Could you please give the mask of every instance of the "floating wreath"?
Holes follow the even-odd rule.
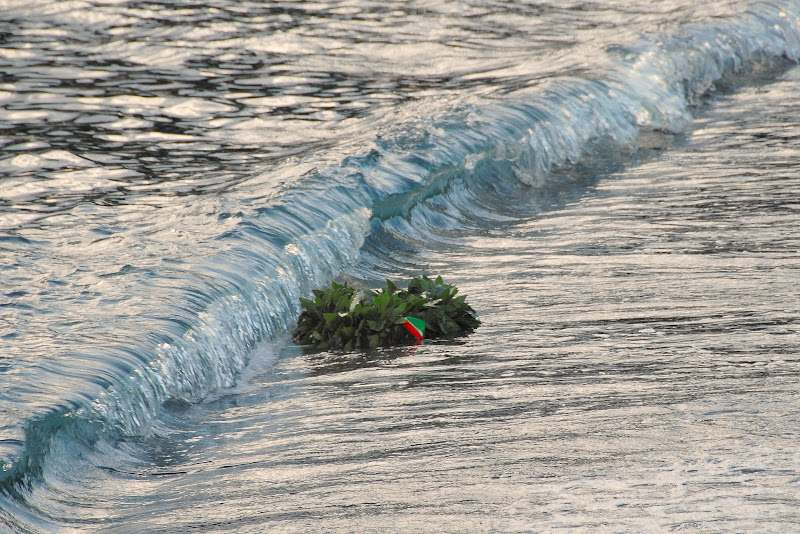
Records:
[[[435,279],[424,277],[412,279],[405,290],[400,289],[389,279],[384,289],[363,291],[335,282],[326,290],[314,290],[314,300],[300,298],[303,309],[293,335],[296,342],[321,350],[342,350],[347,351],[408,343],[415,338],[419,339],[463,335],[475,329],[480,323],[475,312],[466,302],[464,296],[456,296],[458,290],[454,285],[445,284],[440,276]]]

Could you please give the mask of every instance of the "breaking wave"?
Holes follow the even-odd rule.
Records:
[[[251,217],[243,218],[234,228],[217,238],[225,241],[224,251],[209,259],[194,290],[186,290],[185,307],[175,310],[176,321],[136,347],[111,347],[114,371],[95,377],[102,391],[98,396],[79,392],[37,419],[28,421],[18,453],[3,460],[2,473],[4,491],[15,493],[43,476],[55,438],[75,440],[81,448],[118,436],[145,435],[165,401],[197,402],[216,389],[231,386],[257,343],[287,333],[299,313],[299,297],[332,280],[357,261],[364,242],[390,232],[407,235],[459,223],[436,218],[434,212],[470,213],[476,217],[503,217],[499,208],[487,214],[481,198],[506,191],[523,194],[532,189],[553,186],[554,170],[591,158],[598,150],[636,150],[638,136],[645,130],[679,132],[691,118],[691,107],[719,81],[800,57],[800,12],[788,4],[762,3],[738,17],[685,26],[673,35],[642,36],[637,46],[607,48],[608,65],[592,75],[557,77],[527,93],[514,95],[501,102],[457,107],[443,115],[399,126],[380,138],[369,152],[347,158],[338,165],[310,172],[269,200]]]

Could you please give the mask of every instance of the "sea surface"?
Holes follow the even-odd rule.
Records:
[[[800,0],[531,1],[469,0],[270,2],[227,0],[0,0],[0,533],[516,532],[800,532],[800,22]],[[467,337],[359,352],[311,352],[291,342],[301,298],[337,279],[364,289],[425,274],[456,284],[480,316],[483,325]]]

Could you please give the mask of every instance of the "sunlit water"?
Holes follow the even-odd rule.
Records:
[[[799,378],[800,370],[800,100],[800,6],[795,2],[539,4],[490,2],[296,3],[51,2],[3,3],[0,12],[0,457],[0,529],[11,532],[86,531],[125,532],[643,531],[800,532]],[[484,323],[474,334],[459,340],[344,354],[307,354],[289,341],[299,297],[337,277],[365,287],[424,273],[441,274],[464,292]]]

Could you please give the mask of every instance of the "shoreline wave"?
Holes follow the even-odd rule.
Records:
[[[145,434],[167,400],[196,402],[217,389],[231,386],[257,343],[288,329],[299,312],[299,297],[339,276],[348,265],[356,262],[365,238],[385,227],[425,225],[424,215],[416,215],[422,205],[461,184],[466,191],[498,186],[487,180],[499,180],[509,189],[545,187],[554,169],[585,159],[596,142],[610,142],[621,149],[636,150],[636,136],[645,129],[679,132],[691,118],[691,106],[723,80],[752,69],[765,68],[784,58],[796,63],[800,57],[800,10],[789,3],[758,3],[740,17],[686,26],[673,36],[644,36],[637,48],[608,47],[607,52],[617,67],[593,78],[564,77],[522,100],[456,109],[452,114],[414,125],[412,130],[378,139],[376,150],[344,160],[340,166],[313,173],[224,236],[231,245],[201,272],[210,293],[216,295],[172,331],[153,333],[156,341],[145,347],[122,347],[116,376],[102,378],[102,393],[93,399],[79,393],[40,418],[25,422],[25,439],[14,456],[4,459],[0,471],[0,490],[22,499],[19,489],[40,481],[55,434],[67,432],[85,445],[108,436],[135,436]]]

